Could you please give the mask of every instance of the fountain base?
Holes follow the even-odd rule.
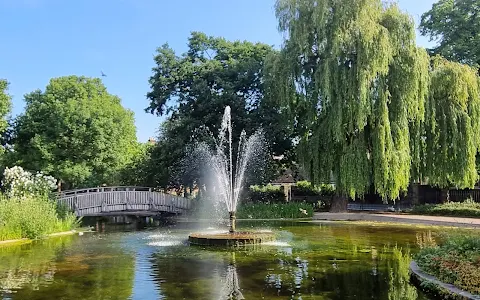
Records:
[[[235,247],[249,245],[255,245],[276,240],[275,239],[275,235],[270,232],[227,232],[223,233],[193,233],[189,235],[189,240],[190,244],[194,245],[203,246],[220,246]]]

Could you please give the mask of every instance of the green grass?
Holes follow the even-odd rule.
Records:
[[[417,205],[412,209],[412,213],[417,214],[427,215],[450,216],[473,217],[480,217],[480,203],[477,203],[470,199],[468,199],[463,202],[448,202],[441,204],[433,204]]]
[[[0,195],[0,240],[8,240],[24,238],[28,238],[33,239],[41,237],[51,233],[66,231],[73,229],[78,225],[76,218],[72,213],[63,212],[61,216],[57,213],[57,207],[55,202],[46,197],[34,196],[23,199],[10,198]]]
[[[415,257],[416,262],[423,271],[436,277],[443,282],[453,284],[458,287],[471,293],[480,295],[480,237],[477,235],[461,235],[448,237],[444,243],[439,246],[433,246],[422,249]]]
[[[313,216],[313,206],[309,204],[303,203],[296,203],[292,202],[290,203],[277,203],[271,204],[261,203],[241,204],[237,210],[236,215],[238,219],[264,219],[297,218],[305,218]],[[305,209],[306,215],[304,212]]]

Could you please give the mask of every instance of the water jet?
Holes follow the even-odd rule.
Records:
[[[256,153],[262,149],[263,145],[263,135],[260,130],[247,138],[245,131],[241,131],[238,148],[235,169],[233,168],[232,129],[231,110],[229,106],[226,106],[223,117],[221,126],[216,143],[216,148],[213,152],[204,144],[199,145],[198,149],[207,160],[207,165],[212,169],[216,190],[216,196],[221,202],[225,204],[229,215],[229,219],[228,232],[216,233],[201,232],[197,233],[193,233],[189,235],[189,242],[194,245],[210,246],[237,246],[260,243],[274,240],[274,234],[267,232],[236,232],[236,210],[245,175],[246,170]]]

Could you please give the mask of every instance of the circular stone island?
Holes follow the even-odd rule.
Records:
[[[189,235],[189,240],[190,244],[194,245],[205,246],[234,246],[255,245],[276,240],[275,239],[275,235],[271,232],[232,232],[234,233],[226,232],[221,233],[193,233]]]

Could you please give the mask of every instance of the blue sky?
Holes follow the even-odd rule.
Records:
[[[124,106],[135,112],[137,135],[140,141],[145,141],[151,136],[155,136],[162,118],[145,113],[144,109],[148,104],[145,95],[149,90],[148,80],[151,74],[155,49],[166,42],[179,53],[186,51],[186,43],[191,31],[202,31],[209,35],[220,36],[233,40],[246,40],[278,46],[282,43],[273,9],[274,0],[91,0],[0,0],[0,25],[2,29],[0,53],[0,78],[6,78],[10,83],[9,93],[13,96],[13,115],[21,113],[24,107],[23,95],[38,88],[44,90],[50,78],[68,75],[81,75],[99,78],[101,70],[108,75],[102,79],[109,92],[120,96]],[[435,0],[398,0],[400,7],[410,13],[417,22],[422,13],[431,8]],[[418,37],[418,43],[423,46],[428,46],[428,39]]]

